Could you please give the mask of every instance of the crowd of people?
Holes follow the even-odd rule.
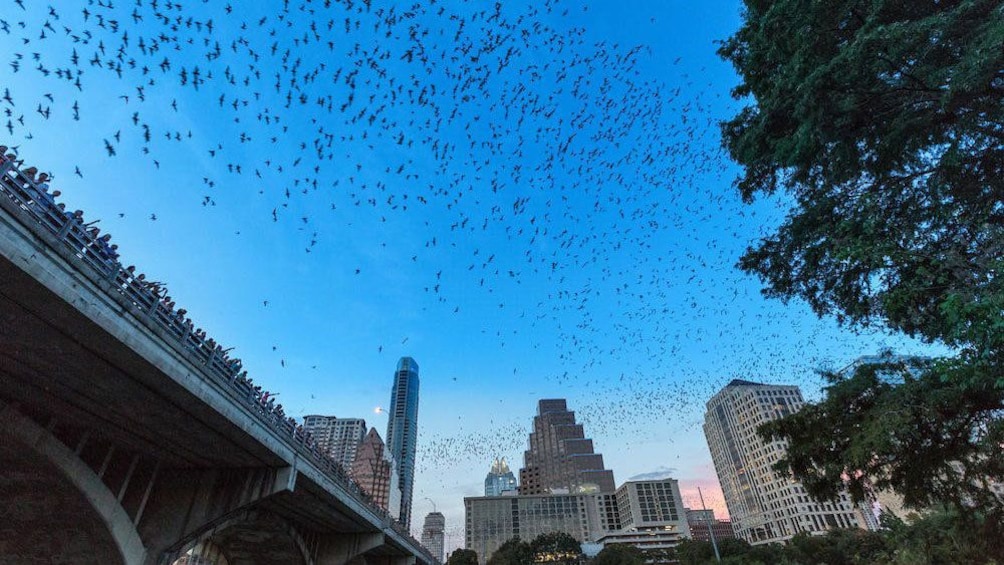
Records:
[[[81,210],[67,212],[65,204],[55,200],[62,194],[57,190],[50,190],[51,175],[32,166],[24,168],[22,160],[6,146],[0,145],[0,190],[38,225],[68,245],[75,256],[95,269],[119,295],[131,303],[142,314],[137,318],[152,320],[155,331],[179,342],[183,350],[207,369],[207,373],[236,391],[236,397],[249,404],[259,416],[289,437],[291,441],[310,454],[316,463],[358,498],[377,510],[385,518],[390,517],[348,474],[341,464],[326,456],[319,447],[315,438],[293,417],[286,414],[282,405],[276,403],[276,395],[255,384],[244,369],[241,359],[229,356],[231,349],[221,346],[201,328],[196,327],[184,308],[177,308],[164,284],[149,280],[132,265],[124,267],[119,261],[118,245],[112,243],[110,234],[102,234],[95,221],[87,223]],[[410,533],[393,519],[388,521],[399,534],[410,537]]]

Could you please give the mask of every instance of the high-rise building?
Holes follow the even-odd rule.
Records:
[[[444,555],[445,535],[445,518],[442,513],[434,511],[426,515],[421,536],[421,542],[432,554],[439,562],[443,562]]]
[[[524,454],[524,467],[520,470],[519,491],[520,495],[576,493],[613,492],[615,487],[612,470],[605,470],[602,455],[594,453],[592,439],[585,438],[582,425],[575,422],[575,413],[568,410],[564,399],[545,399],[538,402],[538,412],[533,421],[533,428],[529,440],[529,448]]]
[[[391,453],[385,448],[385,444],[375,428],[371,428],[357,450],[356,457],[350,469],[350,476],[374,501],[378,505],[386,510],[393,516],[397,516],[400,512],[401,502],[401,492],[398,486],[398,478],[395,462]]]
[[[495,459],[485,480],[485,497],[500,496],[505,493],[512,494],[516,494],[517,486],[517,481],[515,476],[509,467],[504,457],[500,459]]]
[[[355,418],[338,418],[333,416],[309,415],[304,417],[304,430],[310,433],[317,443],[320,450],[339,463],[347,470],[351,467],[356,455],[356,451],[367,432],[366,420]]]
[[[417,426],[419,395],[419,366],[411,357],[402,357],[398,363],[391,396],[387,434],[387,446],[397,465],[398,484],[401,490],[401,506],[398,520],[406,527],[410,528],[417,439]]]
[[[845,492],[836,502],[821,502],[811,499],[799,481],[777,475],[772,466],[785,454],[786,446],[782,441],[765,442],[757,433],[757,428],[764,423],[794,413],[805,404],[798,387],[770,385],[735,379],[708,401],[703,428],[736,534],[741,538],[753,544],[785,541],[800,532],[819,533],[835,528],[857,527],[854,508]]]

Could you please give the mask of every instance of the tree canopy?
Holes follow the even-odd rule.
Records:
[[[593,565],[645,565],[646,561],[646,556],[641,550],[631,545],[623,544],[610,544],[603,548],[590,563]]]
[[[445,565],[478,565],[478,558],[477,554],[474,550],[466,549],[457,549],[451,553]]]
[[[531,560],[531,552],[529,544],[521,540],[519,536],[515,536],[502,544],[492,555],[487,562],[488,565],[527,565]]]
[[[564,532],[553,532],[539,535],[528,544],[533,562],[575,562],[582,555],[581,544],[569,534]]]
[[[739,540],[727,539],[720,546],[723,565],[977,565],[1000,564],[1004,542],[1001,536],[974,536],[967,532],[969,521],[964,519],[953,509],[936,508],[922,516],[915,515],[909,522],[889,515],[883,520],[884,528],[877,533],[856,529],[835,529],[820,535],[798,534],[785,545],[775,544],[752,546]],[[710,542],[684,540],[675,548],[680,565],[717,565]]]
[[[988,480],[1004,482],[1004,276],[1004,22],[1004,3],[982,0],[838,0],[819,2],[746,0],[743,26],[718,51],[737,69],[742,81],[733,94],[748,105],[723,126],[723,143],[744,171],[736,183],[745,200],[782,191],[791,208],[783,224],[744,253],[739,267],[762,278],[767,296],[804,300],[820,315],[832,315],[849,326],[883,325],[914,337],[948,346],[956,354],[911,370],[861,367],[849,374],[830,374],[826,400],[767,428],[767,436],[790,441],[789,457],[781,462],[817,497],[832,497],[847,476],[852,478],[852,494],[860,495],[863,478],[897,490],[918,506],[938,499],[957,504],[1000,507],[1000,499],[989,495]]]

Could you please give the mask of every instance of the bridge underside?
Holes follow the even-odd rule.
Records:
[[[123,559],[107,527],[84,494],[55,466],[44,457],[17,442],[7,434],[0,434],[0,461],[3,467],[0,478],[0,553],[5,563],[38,563],[41,556],[51,563],[83,563],[122,564]]]

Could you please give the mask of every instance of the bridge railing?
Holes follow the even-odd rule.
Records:
[[[285,442],[347,492],[354,499],[379,517],[384,527],[388,526],[411,544],[431,563],[437,562],[421,543],[412,536],[409,531],[366,493],[345,471],[341,464],[327,457],[295,421],[278,413],[262,400],[261,393],[243,373],[239,361],[229,360],[224,348],[195,328],[183,310],[175,310],[162,286],[144,279],[143,275],[135,275],[133,268],[123,268],[116,251],[108,242],[108,237],[99,237],[97,230],[84,223],[82,212],[68,213],[57,203],[45,184],[36,183],[32,175],[27,175],[0,153],[0,205],[16,216],[25,227],[46,241],[56,241],[56,251],[87,267],[80,272],[107,284],[99,285],[113,290],[113,298],[129,307],[136,318],[172,343],[174,348],[200,368],[203,376],[224,385],[233,400],[246,404],[260,421],[279,432]]]

